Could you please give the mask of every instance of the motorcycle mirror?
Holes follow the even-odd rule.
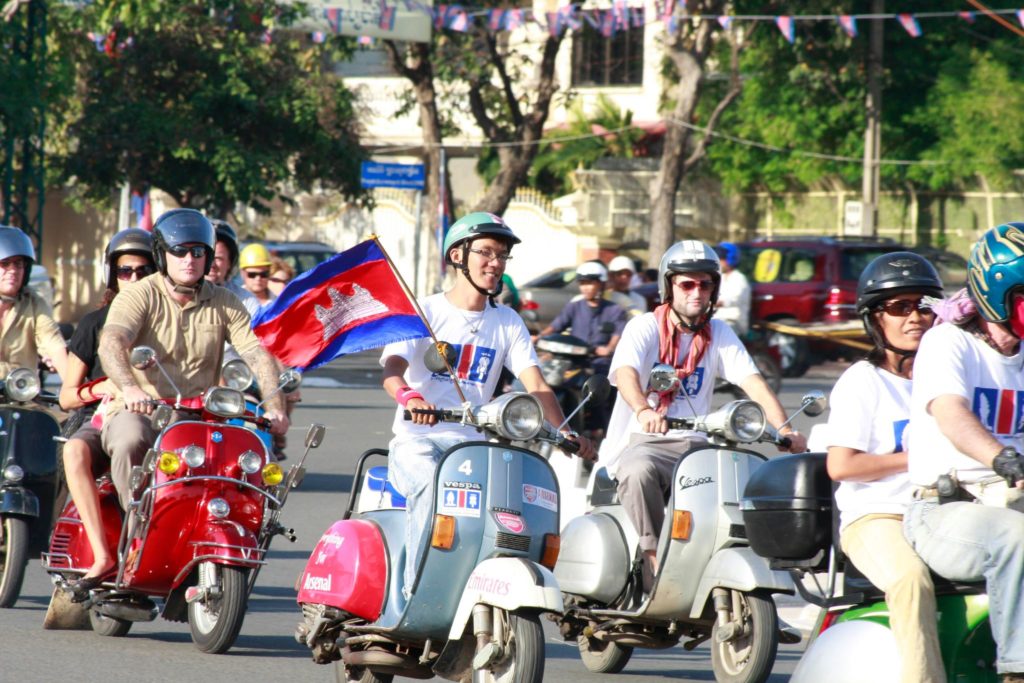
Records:
[[[453,366],[457,361],[457,355],[453,346],[446,342],[441,341],[430,345],[425,354],[424,359],[425,366],[433,373],[443,374],[448,372],[448,367]]]
[[[152,427],[158,431],[162,431],[170,422],[173,416],[173,409],[168,405],[164,404],[156,407],[150,417]]]
[[[655,366],[652,370],[649,380],[649,385],[651,389],[659,393],[678,390],[681,382],[673,366],[665,363],[662,363]]]
[[[146,370],[153,366],[156,362],[156,353],[153,348],[146,346],[139,346],[132,349],[130,356],[130,363],[132,367],[138,370]]]
[[[287,369],[279,375],[279,388],[285,393],[292,393],[299,388],[302,380],[302,375],[296,369]]]
[[[583,393],[588,396],[597,403],[602,403],[606,401],[610,393],[611,388],[610,383],[605,376],[595,375],[587,379],[583,386]]]
[[[804,413],[811,417],[815,417],[823,413],[827,406],[828,401],[826,395],[821,390],[811,390],[801,398],[801,408]]]
[[[323,424],[313,423],[308,430],[305,440],[305,444],[306,448],[318,448],[322,442],[325,432],[325,427]]]

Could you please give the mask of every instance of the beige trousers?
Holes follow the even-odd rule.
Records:
[[[840,540],[843,551],[862,573],[876,586],[885,592],[891,626],[902,660],[901,683],[943,683],[947,681],[937,635],[937,618],[934,588],[928,568],[906,541],[903,532],[902,516],[889,514],[871,514],[858,519],[843,529]]]

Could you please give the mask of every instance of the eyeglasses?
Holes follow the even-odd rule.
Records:
[[[469,251],[479,255],[488,262],[494,261],[496,260],[501,263],[505,263],[513,258],[512,256],[506,253],[498,253],[488,250],[482,250],[471,248],[469,248]]]
[[[130,280],[134,275],[141,279],[152,274],[154,271],[153,267],[148,265],[136,266],[138,267],[126,266],[120,266],[116,268],[116,277],[120,280]]]
[[[208,248],[202,245],[184,246],[186,245],[175,245],[167,249],[168,253],[169,253],[177,258],[183,258],[190,253],[196,259],[204,257]]]
[[[291,280],[284,278],[271,277],[270,276],[269,281],[274,283],[277,284],[286,284]]]
[[[245,271],[246,278],[253,279],[261,278],[264,279],[269,278],[269,271]]]
[[[26,260],[22,257],[13,257],[6,259],[0,260],[0,268],[7,269],[26,269]]]
[[[922,299],[914,300],[900,299],[902,300],[892,300],[881,303],[876,309],[883,311],[887,314],[896,317],[907,317],[915,310],[921,315],[934,315],[935,313],[930,306],[925,305]]]
[[[686,292],[690,292],[699,287],[702,292],[710,292],[714,284],[710,281],[680,280],[676,280],[673,284]]]

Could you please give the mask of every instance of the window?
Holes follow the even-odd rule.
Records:
[[[581,28],[573,32],[572,78],[573,86],[641,85],[643,77],[643,44],[645,31],[643,26],[616,30],[612,37],[603,36],[600,29],[583,19]]]

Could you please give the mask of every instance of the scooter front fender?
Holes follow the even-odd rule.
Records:
[[[720,550],[714,554],[705,569],[697,589],[690,613],[690,618],[699,618],[703,612],[712,590],[718,587],[750,592],[755,590],[791,594],[795,593],[795,587],[788,573],[770,570],[767,560],[757,555],[748,547],[733,547]]]
[[[20,515],[28,517],[39,517],[39,498],[31,491],[19,486],[0,488],[0,515]]]
[[[561,592],[554,576],[547,568],[523,558],[492,558],[482,562],[472,571],[463,591],[449,634],[449,640],[457,640],[461,637],[472,615],[472,609],[477,604],[488,604],[511,612],[526,608],[542,611],[561,613],[564,608]]]
[[[264,564],[264,551],[258,547],[258,539],[251,531],[241,524],[230,520],[213,520],[197,529],[188,537],[186,544],[190,551],[191,557],[174,579],[173,584],[175,588],[188,576],[194,566],[200,562],[209,561],[217,564],[236,565],[251,567]]]

